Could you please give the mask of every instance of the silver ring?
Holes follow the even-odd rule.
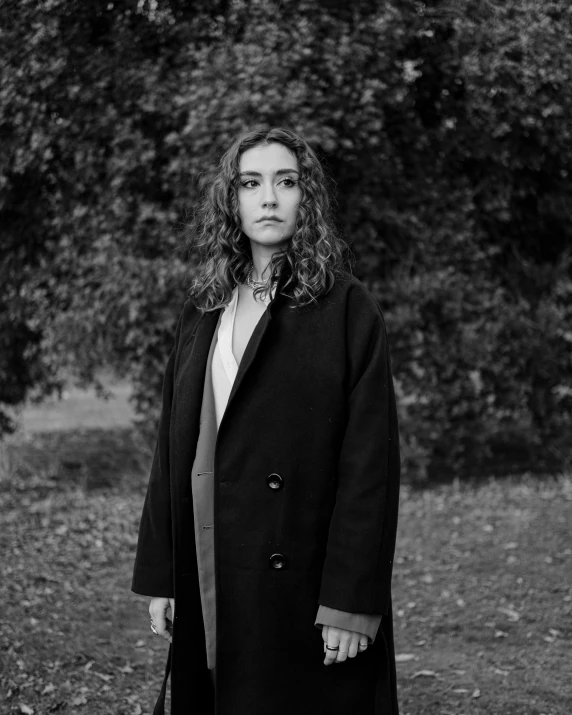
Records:
[[[157,631],[154,623],[151,623],[151,626],[150,626],[153,633],[157,635],[158,633]]]
[[[359,644],[358,647],[360,650],[364,650],[367,649],[368,645],[366,644]]]
[[[339,650],[339,646],[333,647],[329,647],[331,646],[326,645],[326,649],[332,651],[337,651]]]

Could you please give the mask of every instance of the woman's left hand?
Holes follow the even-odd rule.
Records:
[[[359,633],[337,628],[330,626],[322,625],[322,635],[324,643],[324,649],[325,657],[324,664],[329,665],[333,663],[342,663],[348,658],[353,658],[360,652],[365,651],[368,645],[368,636]],[[333,648],[338,648],[335,650],[331,650],[327,648]]]

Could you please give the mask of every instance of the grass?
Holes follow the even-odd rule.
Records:
[[[149,446],[140,443],[128,426],[129,410],[120,402],[99,403],[91,394],[76,394],[72,403],[47,406],[44,420],[39,407],[23,413],[23,431],[4,445],[0,458],[1,568],[0,595],[3,606],[0,622],[0,712],[8,714],[148,715],[158,691],[167,647],[148,627],[147,600],[129,592],[137,529],[150,455]],[[402,715],[460,715],[476,713],[511,715],[570,715],[572,711],[571,661],[572,611],[572,549],[569,534],[572,521],[572,475],[538,477],[522,476],[420,490],[403,487],[393,589],[399,694]]]

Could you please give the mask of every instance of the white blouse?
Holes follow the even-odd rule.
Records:
[[[235,319],[238,302],[238,287],[234,287],[231,300],[226,306],[222,314],[212,360],[212,378],[217,426],[219,428],[239,366],[232,350],[232,344]],[[261,299],[267,306],[273,297],[275,290],[275,285],[271,294]]]

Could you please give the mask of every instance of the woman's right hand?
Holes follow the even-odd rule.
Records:
[[[175,607],[175,603],[174,599],[160,597],[151,599],[149,607],[149,612],[152,623],[155,627],[157,634],[170,643],[172,642],[172,621],[166,616],[170,607],[171,611],[171,619],[174,619]]]

